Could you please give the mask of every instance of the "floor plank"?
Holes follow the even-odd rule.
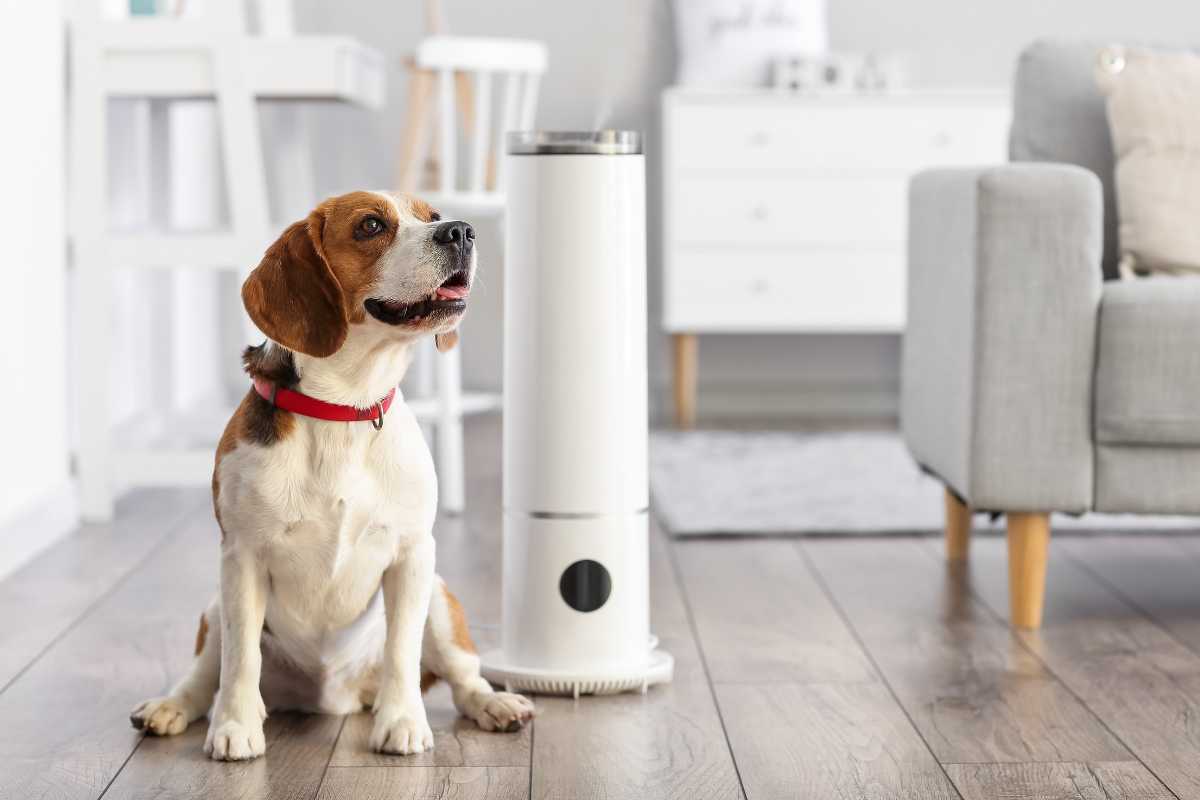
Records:
[[[138,744],[141,736],[130,727],[127,714],[136,701],[165,692],[191,658],[197,617],[211,598],[217,571],[218,530],[210,515],[196,515],[88,615],[86,620],[69,631],[0,696],[0,761],[4,766],[0,798],[44,797],[59,800],[91,800],[102,792]]]
[[[87,525],[51,546],[0,584],[0,692],[52,642],[78,620],[104,595],[123,579],[193,511],[205,501],[198,492],[174,490],[144,490],[126,496],[117,505],[115,522],[103,525]]]
[[[594,798],[619,799],[686,798],[690,800],[733,800],[743,795],[690,625],[685,605],[669,561],[668,546],[656,525],[651,525],[651,567],[652,629],[660,638],[662,647],[675,657],[675,678],[670,684],[653,687],[644,695],[632,693],[606,697],[564,698],[537,697],[539,716],[535,722],[531,797],[542,800],[565,798]]]
[[[1046,609],[1043,629],[1019,634],[1032,651],[1058,676],[1169,789],[1181,798],[1200,798],[1200,684],[1200,658],[1066,555],[1060,544],[1052,543],[1048,568]],[[972,581],[981,598],[999,616],[1007,620],[1006,557],[1002,541],[982,540],[972,547]]]
[[[275,714],[268,719],[265,728],[269,757],[238,763],[215,763],[205,756],[202,749],[207,727],[204,720],[192,725],[183,735],[163,738],[146,737],[104,797],[108,800],[189,800],[195,798],[219,798],[223,800],[297,800],[310,798],[320,782],[343,720],[339,717],[325,715]]]
[[[686,594],[692,607],[701,644],[713,682],[857,682],[877,680],[872,668],[791,542],[779,539],[681,541],[673,544]]]
[[[871,542],[832,540],[804,542],[802,546],[930,748],[941,762],[1116,761],[1131,759],[1128,750],[1083,706],[1007,628],[972,598],[963,565],[932,559],[920,544],[911,539],[884,539]]]
[[[993,764],[950,764],[946,769],[965,800],[1077,800],[1167,800],[1173,797],[1139,762],[1118,762],[1093,764],[1063,763]]]
[[[398,769],[361,767],[355,768],[336,767],[330,769],[318,796],[318,800],[401,800],[408,798],[419,800],[434,798],[441,800],[522,800],[528,796],[528,769],[512,767],[429,767]]]
[[[1200,571],[1200,542],[1190,536],[1139,536],[1062,539],[1060,545],[1062,551],[1083,565],[1194,652],[1200,653],[1200,583],[1196,580]]]
[[[915,800],[948,800],[958,796],[940,767],[884,686],[877,684],[720,684],[715,687],[748,800],[793,800],[797,798],[900,798]]]

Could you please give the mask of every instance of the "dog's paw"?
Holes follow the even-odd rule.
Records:
[[[374,725],[369,741],[372,750],[382,753],[404,755],[413,754],[431,750],[434,745],[433,734],[422,707],[418,713],[409,713],[399,710],[392,712],[385,708],[376,711]]]
[[[214,760],[231,761],[252,759],[261,756],[265,753],[265,739],[261,720],[239,721],[231,718],[220,722],[214,721],[209,728],[204,747],[204,751]]]
[[[519,731],[535,714],[535,708],[531,700],[521,695],[507,692],[497,692],[491,693],[477,692],[467,702],[464,709],[466,715],[475,721],[484,731],[495,731],[512,732]]]
[[[189,710],[179,701],[170,697],[159,697],[147,700],[137,705],[130,713],[130,721],[134,728],[154,735],[165,736],[177,735],[185,731],[189,723]]]

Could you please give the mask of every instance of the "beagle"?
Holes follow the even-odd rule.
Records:
[[[340,714],[374,708],[370,747],[383,753],[416,754],[434,746],[421,695],[438,678],[449,683],[456,708],[486,730],[516,731],[534,715],[532,702],[520,695],[496,691],[483,679],[461,606],[434,571],[434,520],[438,493],[432,459],[414,415],[394,393],[421,338],[433,333],[439,351],[454,346],[476,268],[473,228],[463,221],[445,221],[421,199],[387,193],[357,192],[325,200],[304,220],[288,226],[241,288],[245,309],[270,340],[244,351],[244,366],[254,383],[229,422],[218,445],[212,484],[214,510],[221,532],[220,592],[200,618],[193,667],[168,695],[137,704],[130,717],[134,727],[159,735],[176,735],[201,716],[211,716],[204,751],[217,760],[245,760],[265,753],[263,724],[268,708]]]

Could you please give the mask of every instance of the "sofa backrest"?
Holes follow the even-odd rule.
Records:
[[[1104,195],[1104,247],[1102,267],[1106,280],[1117,277],[1118,248],[1116,207],[1113,180],[1114,158],[1104,100],[1095,82],[1095,67],[1102,44],[1075,41],[1039,40],[1027,47],[1019,57],[1013,90],[1013,120],[1010,133],[1009,156],[1014,161],[1066,162],[1089,169],[1101,179]]]

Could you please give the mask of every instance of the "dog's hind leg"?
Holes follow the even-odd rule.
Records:
[[[190,670],[175,686],[167,696],[152,698],[137,705],[130,714],[131,723],[136,728],[157,735],[175,735],[183,732],[191,722],[208,713],[219,685],[221,648],[220,633],[221,629],[219,600],[214,600],[201,616],[196,639],[195,658]]]
[[[480,673],[480,661],[470,636],[462,607],[440,577],[436,580],[423,639],[422,669],[447,682],[451,689],[454,704],[461,714],[475,721],[482,729],[490,731],[517,731],[535,715],[532,701],[518,694],[495,691]]]

